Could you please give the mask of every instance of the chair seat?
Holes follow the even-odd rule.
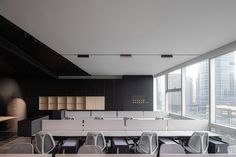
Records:
[[[90,145],[84,145],[80,147],[78,153],[79,154],[102,154],[103,153],[102,150],[100,146]]]
[[[184,149],[181,145],[177,144],[162,144],[160,147],[160,154],[185,154],[185,150]]]
[[[201,152],[197,152],[193,150],[189,147],[188,146],[184,146],[185,149],[187,153],[196,153],[197,154]]]

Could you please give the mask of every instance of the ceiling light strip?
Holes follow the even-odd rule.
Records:
[[[180,56],[199,56],[202,54],[168,54],[162,53],[164,54],[147,53],[142,53],[144,54],[138,53],[133,53],[128,55],[134,56],[161,56],[165,55]],[[104,54],[106,53],[102,54],[101,53],[99,54],[71,54],[73,53],[69,54],[69,53],[67,54],[62,54],[60,55],[67,56],[119,56],[126,55],[128,54]]]

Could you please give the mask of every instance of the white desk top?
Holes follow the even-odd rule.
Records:
[[[147,131],[149,130],[144,130],[142,131],[100,131],[103,132],[104,136],[111,137],[126,137],[137,136],[141,136],[142,132]],[[94,132],[92,131],[79,131],[73,130],[75,131],[70,131],[64,130],[66,131],[60,130],[54,130],[50,131],[47,132],[49,132],[54,136],[59,136],[57,137],[64,136],[62,137],[82,136],[86,136],[88,132]],[[153,131],[156,132],[159,137],[189,137],[192,135],[194,131]],[[218,137],[222,135],[220,135],[209,131],[205,131],[209,133],[209,136],[213,136]]]
[[[57,154],[56,157],[156,157],[156,155],[140,154]],[[236,154],[177,154],[179,155],[175,154],[166,154],[164,155],[160,155],[160,157],[235,157],[236,155]]]
[[[0,154],[0,157],[52,157],[52,155],[50,154]]]

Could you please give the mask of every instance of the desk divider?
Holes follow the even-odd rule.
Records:
[[[146,118],[163,118],[168,117],[168,113],[160,111],[144,111],[143,113],[143,117]]]
[[[144,117],[143,116],[143,111],[118,111],[118,117],[123,117],[121,118],[125,117],[140,118]]]
[[[159,131],[166,131],[167,127],[167,120],[128,120],[126,121],[126,125],[125,129],[128,131],[135,131],[139,130],[138,131],[142,130]]]
[[[117,112],[115,111],[92,111],[92,117],[97,117],[112,118],[116,118],[117,114],[116,116]]]
[[[42,131],[50,131],[61,130],[66,131],[77,130],[82,131],[83,129],[83,123],[82,121],[84,120],[42,120]]]
[[[168,120],[168,131],[189,131],[187,130],[196,131],[200,131],[198,130],[204,131],[208,131],[209,129],[209,124],[207,120],[178,120],[170,119],[172,120]]]
[[[124,121],[123,119],[121,120],[115,119],[117,120],[100,120],[86,119],[83,119],[79,120],[43,120],[42,123],[42,131],[96,131],[148,131],[207,131],[209,127],[208,126],[208,121],[204,120],[139,120],[133,119]]]
[[[65,113],[65,117],[75,117],[76,120],[78,120],[82,118],[86,118],[84,119],[88,118],[88,120],[91,116],[91,112],[90,114],[91,111],[66,111]]]

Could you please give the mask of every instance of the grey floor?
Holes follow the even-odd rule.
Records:
[[[31,142],[31,138],[29,137],[21,137],[13,136],[13,137],[0,141],[0,152],[1,154],[6,153],[6,152],[12,144],[19,143],[29,143]]]

